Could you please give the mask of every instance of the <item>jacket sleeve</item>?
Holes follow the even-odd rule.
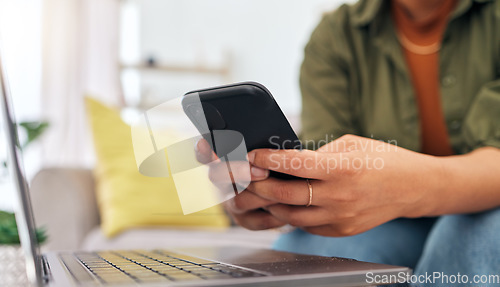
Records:
[[[475,98],[465,118],[462,133],[466,144],[461,152],[466,153],[480,147],[489,146],[500,148],[500,79],[484,84]]]
[[[478,148],[486,146],[490,146],[500,148],[500,37],[498,33],[493,33],[492,40],[496,48],[496,56],[495,60],[496,66],[496,75],[495,79],[482,85],[474,99],[468,111],[465,116],[463,124],[462,133],[463,139],[465,143],[459,152],[466,153]],[[500,1],[495,1],[491,3],[495,6],[490,10],[493,14],[493,31],[497,31],[500,26]]]
[[[300,137],[306,148],[315,149],[347,133],[356,133],[353,123],[353,119],[349,99],[349,90],[347,66],[346,60],[343,55],[348,52],[341,30],[341,19],[335,17],[342,18],[341,11],[336,11],[335,13],[326,15],[315,29],[305,49],[304,59],[300,71],[300,85],[302,97],[302,112],[301,116],[302,130]]]

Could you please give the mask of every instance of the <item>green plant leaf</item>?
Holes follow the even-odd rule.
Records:
[[[39,122],[35,121],[33,122],[20,122],[18,125],[23,128],[24,128],[27,134],[27,140],[22,144],[22,148],[24,148],[39,137],[48,127],[49,126],[48,122],[43,122],[45,121]]]
[[[13,213],[2,211],[0,211],[0,244],[18,244],[20,243],[17,226],[15,219],[15,215]],[[46,232],[44,228],[37,228],[35,233],[37,238],[37,242],[41,243],[45,242],[47,238]]]

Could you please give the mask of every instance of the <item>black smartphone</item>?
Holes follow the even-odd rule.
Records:
[[[234,147],[235,143],[230,140],[224,141],[222,147],[213,143],[213,132],[219,130],[237,131],[243,137],[248,151],[261,148],[282,149],[301,149],[302,145],[280,108],[271,94],[263,85],[255,82],[243,82],[193,91],[186,93],[181,103],[186,114],[210,145],[219,158],[223,159]],[[296,178],[285,174],[274,173],[270,175],[280,178]]]

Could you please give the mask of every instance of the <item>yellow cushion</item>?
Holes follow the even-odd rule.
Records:
[[[94,99],[87,97],[86,101],[87,109],[93,136],[97,160],[95,171],[97,197],[101,216],[101,226],[104,233],[108,237],[113,236],[129,228],[149,226],[200,226],[225,227],[229,226],[229,220],[220,206],[216,206],[188,215],[183,214],[172,177],[166,178],[159,178],[147,177],[140,174],[136,165],[131,137],[131,127],[123,122],[118,111],[106,106]]]

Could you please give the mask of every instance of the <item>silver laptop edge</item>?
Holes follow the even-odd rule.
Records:
[[[2,120],[5,137],[7,141],[8,156],[7,163],[12,181],[16,190],[17,201],[15,207],[16,221],[22,247],[25,255],[28,278],[32,284],[41,285],[41,273],[42,275],[40,255],[35,233],[35,225],[32,211],[30,198],[28,192],[28,186],[24,176],[24,170],[22,169],[20,149],[17,137],[17,131],[14,121],[13,123],[14,116],[12,107],[9,101],[10,97],[10,93],[7,81],[5,67],[2,61],[3,59],[0,48],[0,80],[1,106],[3,118]]]

